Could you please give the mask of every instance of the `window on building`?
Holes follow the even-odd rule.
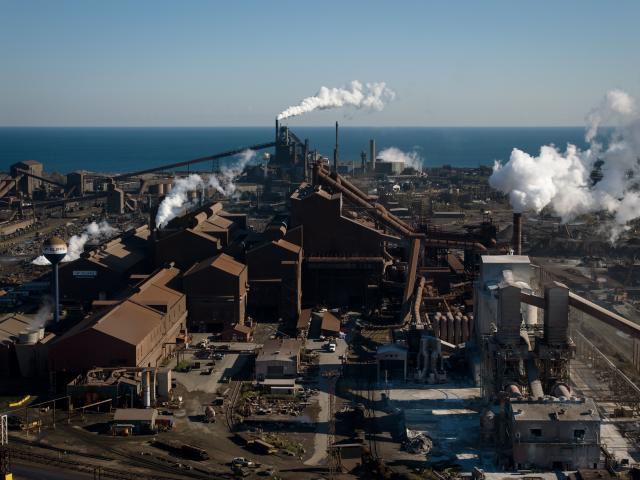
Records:
[[[575,429],[573,433],[574,433],[574,439],[577,440],[584,440],[585,434],[585,430],[583,429]]]
[[[538,428],[533,428],[535,429],[530,429],[530,435],[533,437],[541,437],[542,435],[542,430]]]

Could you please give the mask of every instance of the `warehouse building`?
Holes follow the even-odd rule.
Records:
[[[20,374],[15,351],[15,345],[19,340],[19,336],[21,332],[25,332],[31,328],[32,319],[23,315],[22,314],[6,314],[0,317],[0,377],[16,376]]]
[[[222,332],[227,327],[233,324],[244,324],[246,312],[248,284],[248,270],[246,265],[238,262],[228,255],[223,253],[213,257],[209,257],[196,264],[185,273],[183,279],[184,290],[188,300],[190,329],[205,332]]]
[[[94,300],[104,300],[114,298],[114,295],[123,290],[130,282],[130,276],[134,274],[148,273],[151,269],[148,254],[148,242],[150,231],[146,225],[125,233],[85,253],[78,259],[72,262],[61,264],[59,273],[60,277],[61,299],[68,301],[79,302],[87,306]]]
[[[51,372],[82,372],[95,367],[131,366],[156,366],[174,350],[177,342],[183,341],[186,334],[186,324],[187,312],[185,295],[170,287],[180,272],[177,268],[171,266],[159,270],[140,283],[136,288],[137,292],[113,306],[88,317],[51,343],[49,350],[49,360]]]
[[[246,252],[246,261],[249,271],[249,307],[254,317],[258,318],[270,315],[275,318],[281,318],[287,322],[292,322],[300,316],[302,295],[302,248],[281,238],[260,245]]]
[[[304,254],[303,277],[303,303],[308,305],[317,304],[343,307],[349,305],[356,307],[374,304],[378,298],[378,290],[384,270],[389,261],[384,247],[386,241],[398,243],[399,239],[376,228],[374,223],[351,212],[343,211],[342,194],[330,194],[326,191],[303,183],[291,196],[291,223],[293,227],[303,226],[303,250]]]
[[[246,216],[230,214],[223,211],[221,203],[216,203],[172,219],[165,228],[155,230],[153,239],[154,243],[156,265],[162,265],[168,262],[175,262],[176,266],[185,270],[204,259],[212,257],[226,248],[243,232],[246,225]]]
[[[300,351],[302,344],[299,339],[270,339],[265,342],[256,359],[256,368],[255,366],[256,379],[261,382],[271,379],[277,379],[294,378],[298,375],[300,364]]]

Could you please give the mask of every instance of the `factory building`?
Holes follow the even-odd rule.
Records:
[[[0,377],[17,376],[21,374],[16,353],[16,344],[19,342],[21,333],[32,330],[33,319],[24,315],[18,314],[5,314],[0,319]]]
[[[256,379],[261,382],[270,379],[296,378],[300,365],[300,351],[302,344],[299,339],[270,339],[265,342],[263,347],[256,359],[255,369]]]
[[[153,239],[156,265],[162,265],[170,261],[175,262],[178,267],[186,270],[196,263],[206,258],[212,257],[231,244],[234,240],[243,230],[246,223],[246,216],[228,214],[222,210],[222,204],[217,203],[175,218],[164,228],[155,230]]]
[[[560,401],[556,399],[542,402],[512,401],[509,405],[509,434],[512,444],[514,466],[519,470],[532,468],[567,471],[582,468],[598,468],[600,459],[600,436],[601,418],[593,400],[585,399]]]
[[[187,312],[185,295],[170,287],[180,272],[176,267],[171,266],[159,270],[138,285],[134,294],[110,308],[91,315],[51,343],[49,350],[49,361],[51,372],[82,372],[91,368],[117,366],[121,367],[156,366],[183,340],[186,333],[186,324]]]
[[[33,197],[34,192],[41,187],[42,181],[32,176],[26,175],[23,172],[40,177],[43,175],[43,167],[42,163],[32,160],[28,160],[24,161],[18,162],[10,166],[10,173],[13,178],[17,180],[17,190],[28,197]]]
[[[61,300],[74,301],[87,305],[96,300],[104,300],[112,298],[118,292],[124,289],[129,282],[131,275],[150,271],[148,239],[150,234],[149,229],[146,225],[126,233],[83,254],[75,261],[61,264],[60,271]]]
[[[281,238],[277,240],[269,241],[250,250],[246,254],[246,261],[248,268],[249,294],[248,298],[249,306],[255,317],[271,314],[277,318],[281,318],[287,322],[291,322],[297,319],[301,311],[302,289],[302,248]]]
[[[227,327],[233,324],[244,324],[246,311],[248,284],[248,270],[246,265],[238,262],[228,255],[223,253],[216,256],[204,259],[185,272],[183,279],[184,291],[188,298],[189,312],[189,324],[191,329],[206,332],[221,332]]]
[[[388,261],[384,247],[385,241],[397,242],[398,238],[387,235],[381,230],[377,229],[373,222],[343,211],[342,194],[331,194],[324,190],[303,183],[291,196],[291,224],[295,227],[302,225],[303,229],[304,266],[303,271],[303,303],[342,306],[351,305],[359,307],[375,303],[378,297],[378,288]]]
[[[378,381],[391,381],[396,380],[405,381],[407,378],[407,366],[408,350],[406,346],[398,343],[391,343],[378,347],[376,354],[377,377]]]

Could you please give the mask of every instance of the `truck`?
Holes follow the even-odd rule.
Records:
[[[211,405],[207,405],[205,408],[204,413],[204,422],[207,423],[215,423],[216,419],[216,414],[214,409]]]

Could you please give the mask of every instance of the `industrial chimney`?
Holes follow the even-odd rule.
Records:
[[[337,121],[336,120],[335,129],[335,141],[334,156],[333,169],[334,173],[337,173],[338,168],[337,167],[339,154],[338,149],[339,147],[338,142],[338,138],[339,126]]]
[[[522,255],[522,213],[514,212],[513,217],[513,228],[512,247],[515,255]]]
[[[58,266],[67,253],[67,245],[63,240],[57,237],[53,237],[43,244],[43,254],[48,261],[53,265],[54,303],[55,301],[54,312],[54,322],[59,323],[59,283]]]
[[[370,153],[371,171],[375,173],[376,154],[376,150],[375,139],[370,139],[369,145],[370,147]]]
[[[276,117],[275,124],[275,141],[276,145],[278,143],[279,131],[279,122],[277,118]]]

